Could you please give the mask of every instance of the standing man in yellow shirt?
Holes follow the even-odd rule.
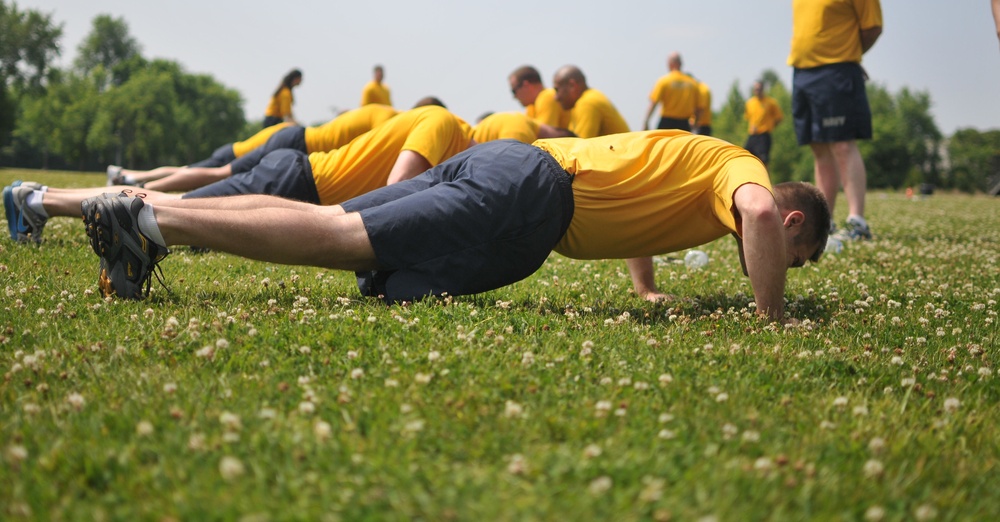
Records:
[[[775,99],[766,95],[764,91],[763,82],[759,80],[753,83],[753,96],[746,102],[744,118],[748,121],[748,137],[744,146],[747,150],[759,159],[767,167],[769,160],[769,155],[772,144],[771,132],[783,119],[784,115]]]
[[[551,88],[545,88],[538,70],[531,66],[526,65],[518,68],[509,75],[508,79],[512,94],[525,109],[525,115],[542,123],[561,128],[568,128],[571,116],[571,111],[564,110],[556,99],[555,90]]]
[[[553,82],[557,100],[564,110],[572,110],[569,126],[569,130],[581,138],[588,138],[626,132],[630,130],[624,119],[606,96],[599,91],[588,87],[585,76],[577,66],[567,65],[557,70]]]
[[[789,63],[793,68],[793,90],[792,109],[797,139],[800,145],[810,145],[815,161],[814,167],[816,183],[833,209],[839,187],[843,186],[848,206],[845,235],[852,239],[870,239],[872,235],[864,216],[867,174],[856,140],[872,138],[871,112],[865,89],[866,74],[860,64],[863,54],[871,48],[882,33],[882,14],[879,0],[792,0],[793,27]],[[831,230],[837,225],[831,221]]]
[[[676,129],[691,131],[690,119],[698,120],[702,104],[699,102],[700,94],[697,80],[681,71],[682,62],[680,54],[674,51],[668,57],[668,65],[669,73],[658,80],[649,96],[650,102],[646,115],[643,121],[644,130],[649,128],[649,120],[658,104],[661,108],[657,129]]]
[[[379,104],[391,106],[390,88],[383,83],[384,75],[384,68],[380,65],[375,65],[373,73],[373,79],[363,87],[361,106],[372,104]]]

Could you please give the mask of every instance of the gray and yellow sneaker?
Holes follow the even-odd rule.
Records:
[[[33,211],[27,204],[27,198],[35,190],[41,189],[41,185],[33,182],[26,182],[17,181],[3,189],[3,201],[6,217],[11,239],[17,242],[40,242],[44,228],[48,218]]]
[[[121,298],[138,300],[149,296],[152,275],[162,282],[158,264],[170,253],[167,248],[152,241],[138,228],[138,214],[145,204],[142,198],[122,194],[116,195],[105,194],[84,201],[81,207],[84,212],[83,218],[92,246],[101,258],[98,285],[103,297],[117,296]]]

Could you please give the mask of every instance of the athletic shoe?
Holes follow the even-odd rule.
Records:
[[[112,186],[121,185],[123,180],[122,179],[123,177],[121,173],[123,169],[123,167],[115,165],[109,165],[106,170],[107,180],[107,186]]]
[[[170,252],[166,247],[155,243],[138,229],[138,215],[144,204],[142,198],[123,195],[108,198],[108,194],[88,199],[82,207],[86,212],[84,219],[92,245],[96,244],[101,260],[98,285],[103,297],[115,296],[128,299],[143,299],[149,295],[153,274],[163,284],[158,265]]]
[[[846,234],[849,240],[871,240],[872,236],[871,232],[867,224],[856,218],[852,217],[847,219],[846,224]]]
[[[38,183],[28,183],[17,182],[3,189],[3,197],[5,212],[11,239],[18,242],[40,242],[43,230],[48,218],[39,215],[27,205],[27,197],[35,190],[34,186],[38,186]]]
[[[96,225],[91,219],[94,213],[93,205],[98,201],[120,197],[127,197],[130,195],[124,191],[120,193],[104,193],[98,196],[89,198],[82,201],[81,206],[81,213],[92,249],[96,255],[101,256],[100,246],[98,240],[98,235],[96,231]]]

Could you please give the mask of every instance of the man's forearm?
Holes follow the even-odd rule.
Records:
[[[882,32],[882,27],[877,26],[867,29],[862,29],[860,32],[860,37],[863,54],[873,47]]]

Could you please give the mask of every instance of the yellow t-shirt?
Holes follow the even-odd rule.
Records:
[[[538,139],[539,122],[521,113],[511,112],[495,113],[483,119],[473,129],[472,138],[478,143],[502,139],[514,139],[529,144]]]
[[[581,138],[588,138],[626,132],[630,130],[625,120],[604,94],[592,88],[587,88],[573,107],[569,129]]]
[[[276,132],[292,125],[292,122],[281,122],[281,123],[267,127],[258,132],[249,138],[239,142],[232,143],[232,149],[234,156],[238,158],[243,156],[266,143],[269,138]]]
[[[265,112],[265,116],[284,118],[292,113],[291,108],[294,101],[291,89],[284,87],[275,95],[271,97],[269,104]]]
[[[361,107],[370,104],[379,104],[391,106],[390,91],[388,87],[384,84],[379,84],[372,80],[364,86],[362,94]]]
[[[745,112],[744,117],[748,123],[748,132],[751,134],[760,134],[770,132],[774,129],[778,122],[782,120],[784,116],[782,111],[775,99],[764,95],[763,101],[756,96],[752,96],[745,104]]]
[[[700,110],[698,121],[694,122],[694,126],[710,126],[712,122],[711,92],[708,86],[703,82],[698,82],[699,92],[699,98],[698,109]]]
[[[307,153],[331,151],[345,145],[355,138],[369,131],[398,114],[396,110],[389,106],[380,104],[371,104],[362,107],[344,112],[325,124],[317,127],[306,127],[304,137]]]
[[[675,130],[656,130],[612,135],[592,139],[562,138],[536,141],[533,145],[549,152],[564,169],[575,177],[572,184],[575,209],[568,231],[554,249],[561,254],[577,259],[632,258],[673,252],[707,243],[737,230],[733,209],[733,193],[744,183],[754,183],[771,190],[768,174],[762,163],[745,150],[722,140]]]
[[[349,199],[386,185],[389,174],[399,155],[403,150],[413,151],[421,155],[433,166],[468,148],[472,130],[468,124],[442,107],[436,106],[426,106],[403,112],[345,145],[330,152],[316,152],[308,155],[321,204],[326,205],[338,204]]]
[[[879,0],[793,0],[792,5],[793,25],[790,54],[788,58],[788,64],[797,68],[810,68],[828,64],[848,62],[860,62],[862,57],[862,48],[859,34],[862,29],[869,29],[882,26],[882,14]]]
[[[561,105],[556,101],[554,89],[548,88],[540,92],[533,103],[525,108],[528,117],[536,120],[541,123],[565,129],[569,127],[570,123],[572,110],[568,111],[563,109]]]
[[[660,104],[660,117],[686,120],[693,116],[699,103],[699,92],[698,83],[690,76],[680,71],[673,71],[659,78],[649,96],[650,100]]]

